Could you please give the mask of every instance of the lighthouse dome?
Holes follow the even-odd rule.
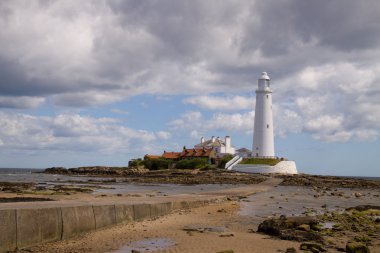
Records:
[[[268,76],[267,72],[262,72],[260,79],[269,80],[270,80],[269,76]]]

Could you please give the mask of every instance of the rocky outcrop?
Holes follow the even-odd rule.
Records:
[[[52,168],[48,168],[44,170],[44,173],[51,174],[68,174],[69,172],[66,168],[62,167],[50,167]]]
[[[345,209],[348,211],[355,210],[360,212],[370,210],[380,210],[380,206],[370,205],[361,205],[357,206],[348,208]]]
[[[69,171],[72,174],[82,174],[101,175],[119,175],[119,176],[123,175],[123,172],[129,168],[125,167],[112,167],[98,166],[94,166],[92,167],[84,167],[70,168]]]
[[[0,191],[14,193],[21,193],[34,187],[35,187],[36,184],[32,182],[0,182]]]
[[[349,178],[334,176],[323,176],[317,175],[299,174],[297,175],[278,175],[278,177],[282,177],[283,181],[280,185],[287,186],[307,186],[320,188],[333,188],[337,187],[342,188],[356,188],[369,189],[376,188],[376,189],[380,188],[380,181],[376,180],[367,180],[355,178]]]
[[[118,176],[122,176],[124,172],[129,168],[125,167],[117,167],[95,166],[89,166],[87,167],[80,167],[67,169],[63,167],[54,167],[48,168],[44,170],[44,173],[53,174],[62,174],[67,175],[65,174],[76,175],[105,175]]]
[[[321,236],[312,229],[317,229],[318,223],[315,217],[288,217],[282,216],[278,219],[271,219],[265,220],[258,226],[258,231],[266,234],[278,237],[285,240],[304,241],[317,241],[322,242],[323,240]]]

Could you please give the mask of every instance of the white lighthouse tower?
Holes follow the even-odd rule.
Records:
[[[265,173],[298,174],[295,161],[292,161],[285,158],[279,158],[275,157],[274,146],[273,121],[272,104],[272,91],[270,87],[270,78],[266,72],[262,72],[261,76],[258,80],[258,87],[256,91],[256,104],[254,124],[254,131],[252,153],[252,158],[245,158],[236,156],[226,164],[226,169],[249,173]],[[267,160],[272,160],[278,162],[274,165],[269,165],[265,162],[262,162],[263,159],[255,159],[256,157],[263,158],[271,158]]]
[[[258,80],[258,88],[256,91],[256,103],[254,125],[253,143],[252,152],[253,157],[275,157],[274,148],[273,121],[272,108],[272,91],[270,88],[270,78],[266,72],[262,72],[261,76]]]

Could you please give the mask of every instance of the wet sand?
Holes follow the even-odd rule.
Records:
[[[297,247],[299,243],[274,239],[270,239],[268,236],[255,233],[250,233],[251,225],[242,223],[239,220],[237,214],[239,207],[236,202],[226,202],[201,208],[196,208],[189,211],[178,212],[158,219],[129,224],[106,229],[87,234],[79,238],[55,243],[50,243],[39,247],[29,248],[34,252],[39,252],[43,253],[52,252],[60,253],[73,252],[111,252],[124,253],[131,252],[131,245],[139,241],[146,239],[165,239],[173,241],[175,245],[167,247],[155,252],[217,252],[227,250],[234,250],[234,252],[260,252],[264,253],[275,252],[280,249],[283,253],[288,247]],[[197,232],[193,231],[188,232],[183,229],[190,225],[194,225],[200,228],[224,227],[224,231]],[[142,252],[146,252],[141,248],[133,248]]]

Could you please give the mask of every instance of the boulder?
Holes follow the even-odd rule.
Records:
[[[319,225],[315,217],[308,217],[310,216],[302,217],[288,217],[282,216],[278,219],[271,219],[265,220],[258,226],[258,231],[269,235],[276,236],[284,240],[292,240],[301,242],[306,241],[315,241],[322,242],[323,238],[317,233],[310,229]]]
[[[285,252],[286,253],[297,253],[296,249],[293,247],[291,248],[287,248]]]
[[[299,230],[306,231],[310,231],[311,230],[310,225],[306,224],[302,224],[298,226],[297,229]]]
[[[325,252],[326,250],[321,244],[317,243],[303,243],[300,245],[300,249],[302,250],[309,251],[314,253]]]
[[[280,239],[284,240],[288,240],[301,242],[310,241],[314,241],[323,242],[323,238],[318,233],[311,231],[304,231],[292,229],[286,229],[280,231],[280,236],[279,234]]]
[[[346,245],[346,253],[370,253],[369,248],[367,246],[362,243],[356,242],[348,242]]]
[[[317,219],[314,217],[307,216],[295,217],[289,217],[281,216],[280,219],[273,219],[265,220],[260,224],[258,228],[258,232],[262,232],[271,235],[278,235],[280,234],[280,230],[289,229],[294,229],[300,226],[301,225],[307,225],[310,227],[309,228],[317,225],[318,223]]]

